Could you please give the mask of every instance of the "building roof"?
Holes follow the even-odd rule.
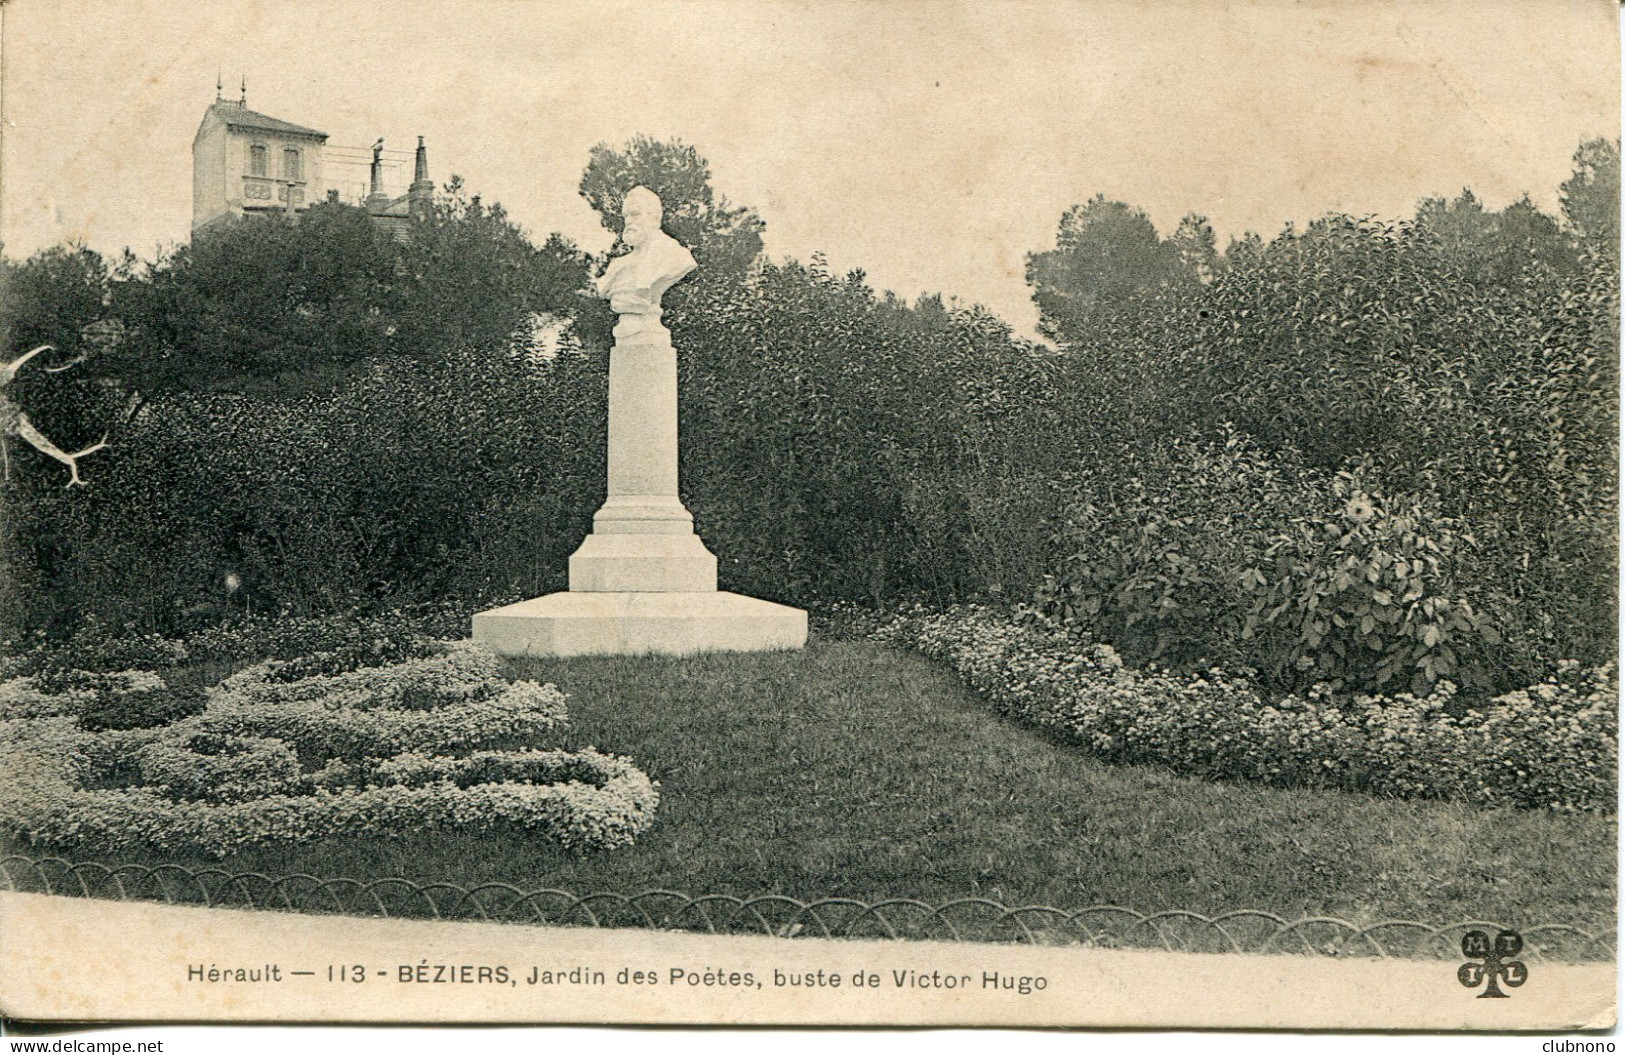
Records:
[[[210,111],[230,127],[251,129],[288,135],[327,139],[328,134],[250,110],[237,103],[226,101],[218,101],[211,106]]]
[[[376,201],[372,198],[367,199],[366,205],[368,213],[375,218],[386,217],[411,218],[411,195],[403,195],[385,202]]]

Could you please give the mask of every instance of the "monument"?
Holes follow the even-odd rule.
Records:
[[[681,655],[701,652],[797,649],[805,644],[808,620],[803,610],[717,590],[717,560],[700,539],[678,492],[677,362],[670,334],[661,322],[663,294],[697,266],[688,250],[662,230],[663,207],[656,193],[639,186],[625,195],[623,240],[632,251],[612,261],[596,286],[618,317],[609,367],[607,500],[594,516],[593,530],[569,559],[569,589],[474,615],[473,638],[499,654],[516,657],[627,654]]]

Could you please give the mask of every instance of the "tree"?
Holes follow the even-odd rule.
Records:
[[[1575,174],[1559,188],[1563,212],[1569,227],[1582,241],[1595,246],[1609,256],[1617,256],[1620,237],[1620,141],[1598,138],[1582,144],[1574,154]]]
[[[1027,255],[1026,277],[1040,312],[1040,333],[1064,345],[1082,344],[1094,317],[1124,308],[1137,297],[1182,276],[1189,277],[1178,244],[1161,239],[1145,212],[1098,194],[1086,203],[1068,209],[1060,221],[1056,249]]]
[[[19,265],[0,260],[0,329],[4,346],[15,352],[46,344],[54,345],[61,359],[80,356],[92,348],[96,326],[105,319],[110,295],[110,271],[103,257],[82,245],[54,247],[37,253]]]
[[[554,234],[538,249],[498,204],[484,204],[479,196],[468,196],[460,177],[454,177],[437,200],[432,214],[399,249],[403,272],[396,343],[401,352],[415,358],[438,358],[467,348],[500,349],[529,338],[536,315],[574,318],[582,308],[578,294],[588,286],[589,258],[562,235]]]
[[[305,386],[390,352],[395,319],[402,292],[400,246],[361,209],[334,203],[320,203],[295,220],[281,216],[250,217],[199,233],[190,244],[175,248],[115,283],[113,308],[125,331],[108,365],[127,385],[150,397],[166,392],[196,390],[263,391]]]
[[[1494,227],[1493,213],[1486,212],[1482,204],[1470,188],[1463,188],[1459,196],[1452,201],[1442,196],[1425,198],[1418,203],[1416,217],[1418,225],[1434,234],[1447,244],[1468,244],[1488,239]]]
[[[1574,269],[1577,263],[1573,248],[1553,218],[1541,212],[1526,195],[1498,212],[1486,209],[1469,188],[1465,188],[1453,202],[1437,196],[1419,202],[1415,221],[1420,231],[1437,239],[1449,258],[1472,280],[1507,285],[1519,281],[1530,264],[1564,274]]]
[[[1216,246],[1216,236],[1206,216],[1192,212],[1183,217],[1170,241],[1177,250],[1184,268],[1203,283],[1209,282],[1214,278],[1221,263]]]
[[[24,408],[36,426],[74,446],[105,431],[112,408],[106,392],[90,382],[101,374],[100,352],[116,338],[119,326],[110,317],[112,271],[99,254],[81,245],[46,248],[19,264],[0,259],[0,357],[9,360],[44,344],[53,348],[18,373],[9,393]],[[52,373],[51,368],[73,364],[73,369]]]
[[[622,228],[621,203],[626,193],[639,184],[659,194],[665,209],[664,229],[693,252],[701,269],[712,275],[740,276],[746,272],[762,252],[765,223],[751,208],[732,205],[712,188],[710,164],[692,147],[677,140],[661,141],[638,135],[619,150],[603,142],[593,147],[578,190],[599,215],[605,227],[618,235],[612,254],[621,251],[619,236]]]
[[[118,339],[99,362],[100,371],[149,398],[176,392],[208,390],[279,396],[324,389],[384,359],[438,361],[473,350],[496,355],[530,341],[538,315],[574,316],[583,307],[578,294],[588,285],[588,257],[557,234],[538,250],[498,204],[485,204],[454,178],[425,220],[412,226],[404,239],[395,238],[362,209],[338,203],[319,203],[295,219],[282,216],[249,217],[204,232],[145,266],[128,262],[112,280],[111,317],[117,320]]]
[[[1221,260],[1224,267],[1243,261],[1256,260],[1263,254],[1265,246],[1262,237],[1254,231],[1246,231],[1240,236],[1231,238],[1222,256]]]

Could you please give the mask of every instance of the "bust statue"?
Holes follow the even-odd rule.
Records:
[[[658,196],[646,187],[638,186],[629,191],[623,201],[623,240],[632,251],[612,260],[596,284],[599,294],[609,299],[611,308],[620,318],[613,332],[617,340],[632,338],[648,332],[660,331],[661,298],[670,287],[694,270],[696,263],[690,251],[662,230],[663,206]]]

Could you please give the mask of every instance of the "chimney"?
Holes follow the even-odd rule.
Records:
[[[427,152],[423,136],[418,136],[415,158],[414,179],[408,190],[408,201],[409,213],[415,220],[424,221],[431,217],[433,209],[434,185],[428,174]]]
[[[369,206],[375,203],[387,202],[387,196],[384,191],[381,156],[384,144],[384,140],[381,136],[372,147],[372,159],[370,171],[370,182],[368,200]]]

